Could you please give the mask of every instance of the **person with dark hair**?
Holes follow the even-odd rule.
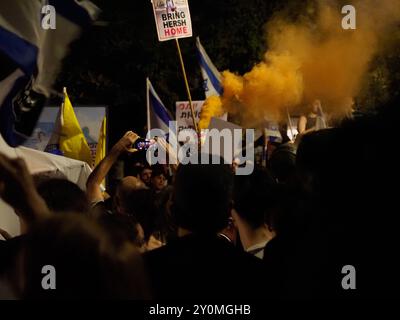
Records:
[[[107,214],[99,217],[99,221],[100,225],[104,227],[109,235],[116,246],[121,247],[128,243],[135,245],[138,249],[142,249],[145,244],[144,237],[144,233],[143,229],[140,224],[133,215],[127,215]]]
[[[168,174],[167,172],[169,167],[158,164],[151,167],[152,171],[151,182],[150,182],[154,206],[155,211],[154,222],[159,236],[159,240],[165,242],[172,237],[174,237],[173,231],[174,227],[170,218],[169,206],[171,197],[173,190],[172,186],[168,184]]]
[[[116,244],[103,229],[93,221],[78,215],[71,214],[62,216],[55,216],[37,223],[25,239],[19,264],[21,284],[17,291],[22,298],[27,299],[145,299],[150,298],[142,261],[139,252],[132,246],[115,246]],[[43,281],[43,266],[49,266],[54,267],[56,277],[55,290],[46,290],[42,287]]]
[[[140,178],[140,173],[143,169],[144,168],[144,164],[143,161],[146,161],[145,159],[142,161],[142,159],[135,155],[138,153],[133,153],[128,155],[127,159],[125,159],[123,168],[124,176],[133,176],[139,178]]]
[[[143,166],[139,172],[139,176],[142,181],[144,182],[147,187],[151,187],[151,183],[152,171],[151,167],[147,164]]]
[[[218,232],[227,226],[232,205],[233,179],[233,173],[230,166],[222,164],[188,164],[179,166],[175,178],[174,191],[171,211],[178,227],[178,238],[163,247],[144,254],[146,266],[149,273],[154,295],[158,298],[178,299],[223,298],[250,298],[258,295],[254,287],[254,283],[259,283],[262,262],[245,252],[241,252],[229,243],[217,236]]]
[[[274,236],[274,232],[270,226],[265,223],[265,210],[267,201],[271,201],[271,190],[275,184],[274,180],[266,170],[260,167],[256,167],[252,174],[247,176],[235,176],[234,194],[233,198],[234,202],[232,213],[233,220],[238,229],[243,248],[248,252],[261,259],[263,258],[264,252],[264,248],[267,244]]]
[[[57,213],[63,213],[72,212],[84,214],[87,214],[89,210],[89,205],[87,197],[84,191],[80,189],[77,185],[72,182],[65,179],[55,178],[49,178],[37,183],[37,189],[39,194],[45,201],[48,207],[52,212]]]
[[[231,167],[227,165],[201,164],[188,164],[179,166],[175,178],[173,201],[172,208],[175,219],[183,233],[187,231],[213,234],[224,228],[227,225],[232,202],[234,176]],[[210,158],[215,157],[210,154]]]
[[[167,179],[165,171],[163,166],[161,165],[155,165],[152,168],[151,178],[150,182],[151,188],[155,193],[163,192],[162,191],[167,185]]]
[[[310,111],[307,115],[302,115],[299,120],[298,127],[298,131],[300,135],[303,135],[314,130],[316,130],[317,126],[318,116],[319,113],[322,109],[321,105],[321,101],[317,99],[316,99],[312,102],[311,106]]]
[[[268,161],[268,167],[276,181],[280,183],[289,183],[295,179],[296,169],[296,150],[291,142],[287,142],[276,147],[272,153]]]

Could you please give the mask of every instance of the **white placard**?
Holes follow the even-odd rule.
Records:
[[[189,5],[187,0],[152,0],[153,10],[156,23],[157,30],[158,36],[159,41],[165,41],[173,39],[192,37],[192,29]]]

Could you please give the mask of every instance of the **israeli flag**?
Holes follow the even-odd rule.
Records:
[[[222,95],[223,91],[221,77],[221,75],[209,57],[201,43],[198,36],[196,39],[196,44],[198,57],[201,69],[201,71],[204,83],[204,87],[206,98],[213,96],[218,96]]]
[[[167,133],[169,132],[169,127],[170,121],[173,121],[173,118],[168,110],[164,105],[156,92],[149,79],[146,79],[147,85],[147,123],[148,131],[155,129],[160,129]]]
[[[32,134],[46,99],[53,91],[52,86],[61,68],[61,62],[68,52],[69,44],[78,37],[83,27],[89,25],[99,12],[98,8],[89,1],[59,0],[0,0],[0,7],[0,132],[4,139],[10,146],[15,147],[21,144]],[[55,14],[55,29],[45,27],[41,24],[48,14]],[[52,6],[54,13],[50,10],[48,6]]]
[[[280,132],[279,129],[279,125],[277,122],[273,121],[268,121],[265,130],[265,134],[270,142],[280,142],[282,141],[282,137]]]

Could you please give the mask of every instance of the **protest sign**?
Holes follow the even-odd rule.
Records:
[[[152,0],[154,16],[155,18],[158,36],[159,41],[165,41],[175,39],[190,37],[192,36],[192,31],[191,20],[188,2],[187,0]]]
[[[176,103],[176,113],[177,129],[178,133],[183,130],[188,129],[195,129],[195,127],[193,123],[193,119],[191,109],[188,101],[179,101],[177,102]],[[200,119],[200,115],[204,102],[205,101],[192,101],[192,103],[194,111],[194,118],[197,123],[198,123]]]
[[[223,120],[219,118],[212,117],[210,122],[204,142],[202,140],[203,146],[208,140],[211,145],[220,146],[216,149],[208,150],[205,146],[205,150],[210,153],[222,157],[228,163],[232,163],[232,161],[235,157],[242,149],[242,134],[243,128],[233,123]],[[239,140],[235,136],[234,131],[236,130],[240,131]],[[221,135],[211,134],[212,130],[217,130]],[[226,131],[228,137],[222,132]]]

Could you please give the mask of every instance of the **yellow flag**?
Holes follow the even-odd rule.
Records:
[[[87,162],[92,167],[92,161],[91,152],[81,128],[79,123],[74,112],[73,107],[69,99],[66,89],[64,89],[64,102],[62,106],[61,113],[61,125],[59,143],[60,150],[62,151],[63,155],[70,158]]]
[[[95,160],[95,164],[94,162],[95,167],[105,158],[106,154],[106,117],[104,117],[102,123],[100,131],[99,139],[97,144],[96,151]],[[106,182],[104,179],[102,182],[102,191],[106,190],[105,189]]]
[[[106,154],[106,117],[104,117],[102,123],[100,131],[99,139],[97,144],[96,151],[95,162],[95,166],[97,166],[101,161],[101,160],[105,158]]]

